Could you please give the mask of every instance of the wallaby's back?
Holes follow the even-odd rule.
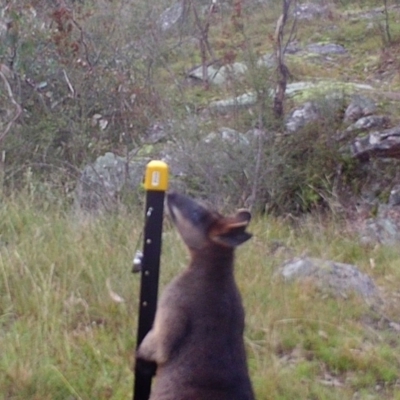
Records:
[[[191,261],[188,268],[171,282],[164,291],[159,303],[153,327],[138,349],[138,357],[157,362],[157,372],[150,400],[253,400],[254,398],[248,372],[243,338],[244,322],[244,312],[240,295],[235,282],[233,272],[234,248],[252,236],[245,231],[251,216],[247,211],[240,211],[233,217],[223,217],[185,196],[173,193],[168,195],[167,204],[171,217],[191,253]]]

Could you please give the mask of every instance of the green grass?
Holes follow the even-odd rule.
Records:
[[[3,202],[0,211],[1,246],[0,253],[0,399],[125,399],[131,397],[133,382],[132,364],[135,344],[139,286],[139,276],[130,273],[132,256],[138,243],[142,225],[141,212],[131,215],[116,215],[95,219],[83,219],[58,210],[45,210],[18,199]],[[253,239],[238,251],[236,274],[247,312],[245,340],[248,352],[251,376],[258,399],[351,399],[356,392],[361,398],[378,399],[400,399],[400,339],[398,334],[380,326],[378,316],[370,310],[364,302],[355,296],[344,299],[323,296],[312,284],[284,284],[275,273],[284,258],[290,255],[308,254],[356,264],[376,279],[391,301],[386,313],[396,321],[399,299],[394,296],[399,285],[398,250],[385,248],[362,248],[355,238],[343,232],[340,224],[328,219],[307,218],[295,229],[282,219],[258,218],[252,224]],[[166,223],[163,241],[161,288],[186,265],[187,254],[175,231]],[[122,303],[115,302],[110,296],[106,282],[108,278],[115,293],[124,298]],[[271,246],[272,241],[281,241],[287,250],[273,252]],[[375,269],[370,269],[369,258],[375,259]]]

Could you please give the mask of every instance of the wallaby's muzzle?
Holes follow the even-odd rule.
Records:
[[[199,224],[204,225],[209,218],[210,212],[207,208],[203,206],[193,199],[185,195],[173,192],[167,194],[167,209],[169,214],[174,222],[177,223],[183,219],[188,221],[193,224],[197,225]]]

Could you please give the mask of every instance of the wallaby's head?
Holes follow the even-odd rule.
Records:
[[[192,250],[199,250],[214,244],[229,248],[233,248],[241,244],[250,239],[252,235],[245,231],[251,219],[251,213],[245,209],[238,210],[236,214],[231,216],[225,217],[214,211],[197,201],[187,196],[173,192],[167,195],[167,209],[182,238],[187,246]]]

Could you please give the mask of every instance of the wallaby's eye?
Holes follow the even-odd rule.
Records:
[[[193,223],[197,224],[205,222],[207,216],[205,212],[201,209],[199,208],[195,208],[191,211],[190,216],[191,218]]]

